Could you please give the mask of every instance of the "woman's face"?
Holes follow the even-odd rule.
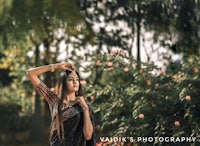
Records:
[[[79,78],[77,74],[75,73],[77,72],[72,71],[67,78],[67,85],[68,93],[77,92],[79,89]]]

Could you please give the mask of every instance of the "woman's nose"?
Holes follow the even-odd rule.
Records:
[[[73,80],[73,83],[77,83],[77,80]]]

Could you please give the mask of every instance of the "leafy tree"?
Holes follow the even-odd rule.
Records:
[[[133,53],[137,53],[136,59],[140,62],[141,60],[141,44],[144,38],[142,30],[151,31],[154,35],[154,42],[159,44],[172,50],[176,53],[184,52],[187,55],[194,54],[198,53],[198,41],[199,36],[197,32],[199,32],[199,16],[198,12],[199,6],[199,2],[194,0],[190,1],[186,1],[180,2],[175,0],[173,1],[164,1],[156,0],[150,1],[142,0],[144,1],[130,0],[126,1],[116,0],[110,1],[85,1],[84,10],[87,22],[91,25],[93,29],[94,41],[93,45],[98,44],[97,47],[98,47],[97,52],[111,52],[112,48],[120,48],[128,51],[131,56]],[[134,48],[134,43],[136,43],[138,47]],[[152,48],[146,48],[149,50]]]
[[[58,36],[58,31],[61,29],[66,30],[69,36],[77,36],[78,32],[76,28],[77,25],[83,23],[83,18],[79,11],[79,9],[75,2],[71,1],[60,1],[58,2],[54,0],[48,1],[20,1],[14,0],[6,1],[2,0],[1,5],[0,17],[4,20],[0,22],[0,41],[2,42],[0,45],[2,55],[1,60],[1,64],[0,68],[6,70],[10,70],[9,75],[17,78],[11,84],[16,85],[20,84],[20,88],[14,88],[14,91],[19,90],[21,91],[16,94],[20,97],[24,92],[30,94],[26,94],[26,97],[32,95],[33,87],[28,83],[26,79],[25,70],[31,66],[35,66],[53,63],[57,61],[57,55],[60,48],[59,47],[61,41],[64,40],[65,35],[60,38]],[[36,93],[35,102],[35,109],[33,122],[33,126],[31,136],[32,141],[36,142],[40,141],[43,136],[41,133],[43,127],[39,128],[40,129],[34,127],[35,123],[37,126],[42,125],[41,109],[41,105],[40,100]],[[53,82],[52,77],[48,78],[44,77],[48,85],[52,86]],[[52,51],[51,46],[55,47],[57,51]],[[41,51],[41,46],[44,45],[44,52]],[[27,56],[27,54],[31,54],[33,51],[35,54]],[[57,40],[57,42],[54,46],[54,44]],[[20,100],[26,100],[24,98]],[[28,111],[27,114],[31,114]],[[26,87],[22,85],[26,85]]]

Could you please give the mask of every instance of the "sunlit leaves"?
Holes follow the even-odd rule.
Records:
[[[198,127],[196,124],[200,121],[198,110],[200,109],[199,104],[200,103],[199,94],[200,80],[196,77],[199,77],[199,58],[189,58],[190,61],[182,61],[180,70],[176,72],[165,71],[156,67],[152,64],[144,63],[140,69],[137,68],[136,62],[127,57],[115,54],[115,55],[99,56],[94,61],[94,65],[89,67],[96,66],[103,71],[103,77],[98,79],[101,80],[101,84],[95,84],[86,89],[94,95],[92,103],[96,113],[98,129],[101,135],[118,136],[170,136],[168,135],[175,136],[194,135],[199,133],[194,131]],[[125,66],[129,68],[128,72],[122,70]],[[196,62],[191,67],[192,62]],[[122,62],[123,59],[128,61]],[[197,127],[194,127],[195,124]]]

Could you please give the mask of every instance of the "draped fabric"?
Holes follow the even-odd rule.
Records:
[[[52,126],[53,134],[50,140],[50,146],[95,146],[95,127],[93,113],[90,105],[88,103],[89,108],[90,116],[93,126],[94,131],[91,140],[85,140],[83,132],[84,116],[82,107],[77,103],[73,103],[75,104],[70,107],[68,107],[64,106],[61,111],[62,113],[63,124],[65,133],[64,137],[65,135],[64,143],[62,143],[58,137],[57,131],[56,128],[56,115],[58,111],[58,98],[43,82],[39,82],[41,83],[36,87],[36,91],[40,93],[45,99],[48,102],[51,114],[52,122]]]

